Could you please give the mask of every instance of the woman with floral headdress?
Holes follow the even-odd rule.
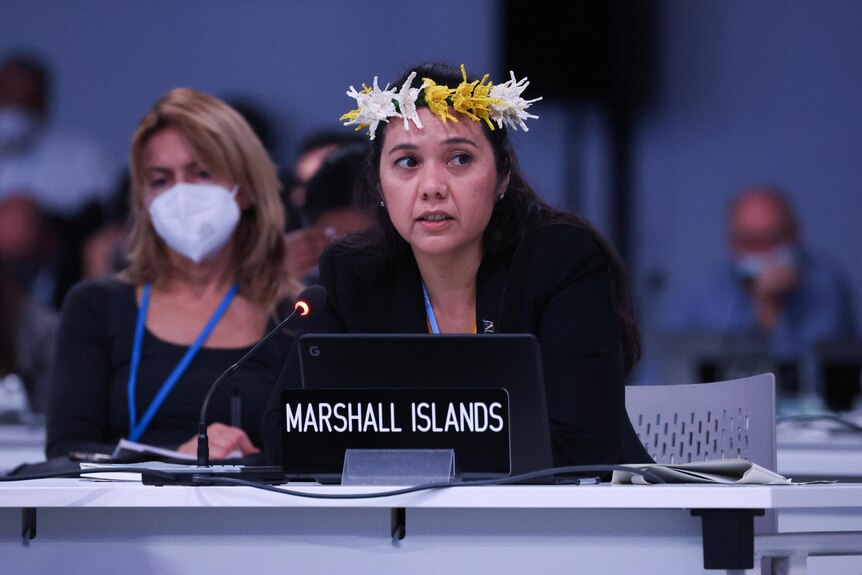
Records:
[[[375,224],[369,231],[334,244],[323,254],[320,264],[321,282],[330,294],[324,310],[306,326],[305,332],[408,333],[535,333],[541,346],[555,465],[614,464],[627,460],[648,461],[629,423],[624,406],[624,379],[639,357],[639,341],[625,269],[614,248],[583,218],[553,209],[539,199],[520,171],[508,136],[509,130],[528,129],[524,121],[537,118],[526,111],[534,101],[520,97],[528,82],[514,78],[500,85],[468,80],[465,71],[436,64],[414,67],[391,88],[380,89],[376,77],[371,88],[347,92],[360,106],[342,118],[347,125],[367,126],[372,143],[367,166],[358,188],[372,206]],[[286,364],[264,420],[264,446],[271,460],[280,461],[280,390],[301,384],[295,349]]]

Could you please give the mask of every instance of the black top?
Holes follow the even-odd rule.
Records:
[[[74,287],[65,300],[57,339],[56,372],[49,405],[46,453],[48,457],[61,456],[73,451],[110,453],[120,438],[129,436],[129,417],[127,390],[135,326],[138,312],[134,286],[115,279],[85,281]],[[203,347],[166,399],[139,441],[145,443],[173,449],[196,435],[201,404],[212,383],[221,373],[244,355],[251,347],[220,349]],[[261,415],[293,339],[283,332],[276,335],[235,373],[220,385],[209,404],[208,423],[216,422],[231,423],[231,397],[238,393],[241,403],[241,426],[255,445],[260,446],[260,427]],[[136,389],[136,410],[139,421],[162,384],[189,347],[164,342],[145,330]]]
[[[624,367],[621,337],[613,306],[607,259],[588,232],[572,225],[554,224],[532,231],[517,250],[497,259],[484,258],[477,277],[476,326],[480,333],[492,322],[495,333],[529,333],[537,336],[541,347],[555,465],[610,464],[650,460],[635,435],[624,409]],[[304,332],[397,333],[428,333],[419,269],[411,253],[384,265],[367,252],[334,244],[321,257],[320,269],[321,283],[328,291],[325,307],[302,327]],[[264,418],[264,449],[274,464],[281,461],[280,396],[281,389],[302,387],[295,345],[282,372]]]

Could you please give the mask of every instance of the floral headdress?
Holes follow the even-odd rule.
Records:
[[[388,122],[391,117],[402,118],[406,130],[410,129],[409,122],[413,122],[419,130],[423,128],[417,112],[417,107],[425,105],[445,123],[449,120],[458,121],[449,111],[449,107],[475,121],[485,121],[491,130],[495,129],[494,122],[499,129],[505,125],[511,129],[529,131],[524,120],[539,118],[526,112],[531,104],[543,98],[525,100],[520,96],[529,84],[526,77],[518,81],[512,71],[510,81],[496,85],[488,81],[488,73],[479,81],[468,82],[463,63],[460,68],[464,80],[455,88],[436,84],[432,79],[424,78],[420,88],[411,88],[416,72],[412,72],[398,91],[388,85],[381,90],[378,85],[378,78],[374,77],[372,88],[364,84],[360,92],[351,85],[347,95],[356,100],[358,107],[340,117],[345,126],[356,125],[356,131],[369,127],[370,139],[374,139],[376,130],[380,121]]]

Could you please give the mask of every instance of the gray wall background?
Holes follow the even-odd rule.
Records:
[[[725,0],[721,2],[656,1],[654,100],[636,124],[633,173],[634,249],[630,256],[643,321],[650,323],[654,302],[668,287],[686,282],[722,260],[724,253],[723,220],[725,203],[736,189],[752,182],[770,182],[786,188],[801,214],[806,242],[840,263],[851,277],[862,302],[862,234],[860,230],[862,167],[862,2],[847,0],[821,2]],[[505,63],[501,62],[500,9],[495,0],[415,2],[334,0],[167,1],[49,0],[0,1],[0,55],[23,49],[42,56],[52,64],[55,78],[53,117],[60,124],[81,128],[101,138],[121,167],[135,123],[164,90],[187,85],[223,97],[244,97],[269,111],[280,139],[275,159],[286,166],[293,160],[297,140],[313,128],[337,128],[337,117],[352,106],[344,91],[378,75],[384,83],[411,62],[440,58],[504,80]],[[543,117],[515,139],[527,174],[552,204],[578,209],[608,230],[610,211],[607,195],[607,136],[603,117],[593,107],[544,101],[533,108]],[[542,87],[533,84],[527,94],[542,95]]]

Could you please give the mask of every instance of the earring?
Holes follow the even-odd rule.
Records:
[[[500,193],[498,196],[498,201],[500,201],[504,199],[505,195],[505,193]]]
[[[380,207],[383,208],[385,207],[385,204],[383,200],[382,199],[379,203]]]

